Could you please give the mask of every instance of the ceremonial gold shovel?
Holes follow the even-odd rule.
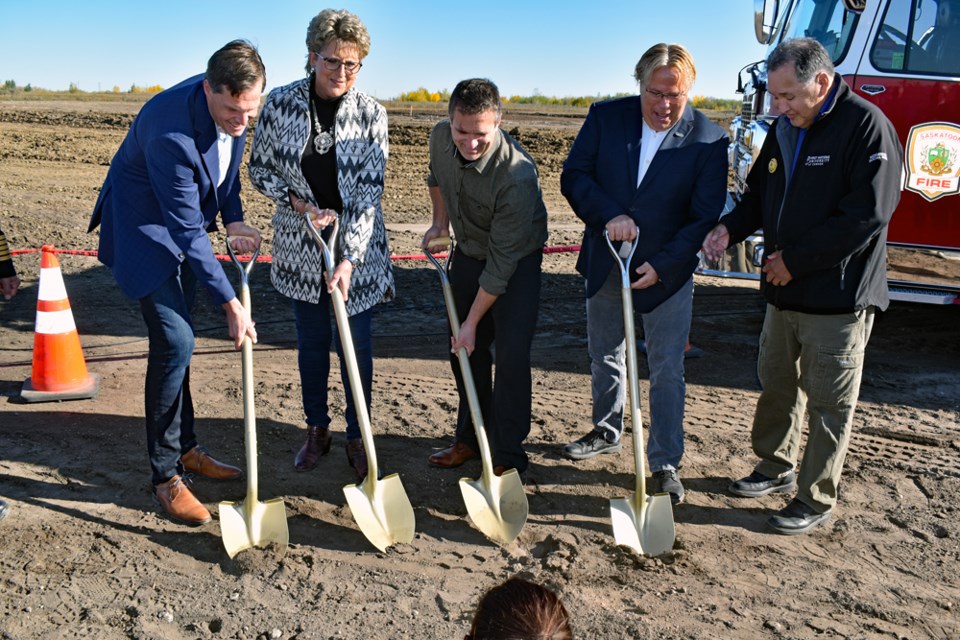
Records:
[[[222,537],[226,551],[231,558],[241,551],[253,547],[264,547],[272,543],[279,545],[280,556],[286,552],[289,536],[284,503],[280,497],[262,502],[258,501],[258,475],[256,425],[253,384],[252,340],[247,336],[242,343],[242,385],[244,412],[245,446],[247,471],[247,495],[242,503],[222,502],[218,505]],[[255,251],[244,267],[235,254],[228,237],[227,251],[240,273],[241,285],[241,302],[248,313],[251,308],[249,274],[255,263],[259,250]]]
[[[468,355],[464,347],[457,352],[461,373],[480,451],[482,473],[479,479],[461,478],[459,484],[468,513],[477,528],[490,539],[502,544],[508,544],[518,537],[525,524],[528,514],[528,503],[522,481],[516,469],[509,469],[500,476],[494,475],[492,459]],[[453,250],[453,240],[448,237],[438,237],[430,242],[425,253],[438,271],[440,278],[452,333],[454,339],[458,338],[460,326],[447,270]],[[447,256],[443,264],[433,255],[431,249],[437,249],[447,246]]]
[[[412,506],[397,473],[379,479],[378,464],[370,421],[361,381],[345,303],[340,288],[336,285],[330,295],[333,305],[356,412],[368,461],[368,474],[360,484],[345,486],[343,490],[348,504],[360,530],[375,547],[382,551],[394,544],[412,542],[415,531],[415,517]],[[328,280],[334,272],[333,253],[339,233],[339,219],[335,219],[329,248],[318,230],[312,224],[308,213],[304,215],[309,232],[320,247]]]
[[[639,389],[637,367],[637,355],[633,305],[630,284],[629,268],[637,243],[636,238],[630,246],[629,256],[623,260],[604,230],[604,237],[617,265],[620,269],[623,317],[633,432],[633,448],[636,472],[635,490],[629,497],[610,499],[610,507],[613,530],[617,544],[628,546],[643,554],[657,556],[671,550],[675,539],[675,528],[670,494],[662,493],[648,497],[645,486],[645,454],[642,419],[639,403]]]

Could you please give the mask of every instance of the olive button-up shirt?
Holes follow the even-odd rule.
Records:
[[[453,143],[450,122],[445,120],[436,125],[430,136],[430,172],[427,178],[428,187],[438,186],[441,192],[459,248],[468,256],[486,262],[478,284],[489,293],[498,296],[504,293],[520,259],[542,248],[547,240],[547,212],[544,204],[534,161],[510,135],[499,129],[490,150],[476,161],[464,163]]]

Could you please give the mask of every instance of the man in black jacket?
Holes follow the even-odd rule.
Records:
[[[816,39],[805,38],[783,41],[767,59],[768,89],[780,114],[747,180],[748,188],[738,206],[709,233],[702,247],[708,258],[717,259],[726,248],[762,227],[766,243],[761,292],[768,304],[761,337],[758,369],[762,389],[752,427],[752,448],[761,460],[750,475],[732,483],[729,490],[737,496],[758,497],[777,492],[796,492],[796,498],[768,521],[781,534],[801,534],[829,519],[835,502],[860,386],[864,352],[871,331],[875,309],[885,310],[889,303],[885,271],[887,226],[899,201],[902,151],[895,129],[878,108],[855,95],[835,71],[829,55]],[[804,412],[808,413],[809,434],[799,471],[795,474]]]

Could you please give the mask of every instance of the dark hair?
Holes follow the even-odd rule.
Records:
[[[834,73],[834,66],[829,54],[820,42],[812,38],[792,38],[782,42],[771,52],[766,61],[767,71],[773,71],[789,63],[794,63],[797,80],[800,84],[805,84],[811,81],[817,73],[822,71],[828,73],[832,77]]]
[[[500,95],[497,87],[491,80],[480,78],[474,78],[461,81],[456,86],[449,99],[448,114],[452,118],[456,109],[465,115],[472,115],[492,110],[500,114]]]
[[[538,584],[514,577],[488,591],[481,599],[475,614],[468,640],[574,640],[569,624],[569,616],[563,604],[552,591]]]
[[[205,74],[205,78],[213,92],[218,93],[225,88],[235,97],[259,85],[261,92],[266,84],[265,66],[257,50],[252,44],[244,40],[235,40],[228,43],[210,57]]]

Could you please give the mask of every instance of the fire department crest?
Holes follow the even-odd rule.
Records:
[[[952,123],[935,122],[917,125],[911,128],[907,141],[905,152],[906,178],[906,188],[920,195],[930,202],[941,197],[960,193],[960,126]]]

